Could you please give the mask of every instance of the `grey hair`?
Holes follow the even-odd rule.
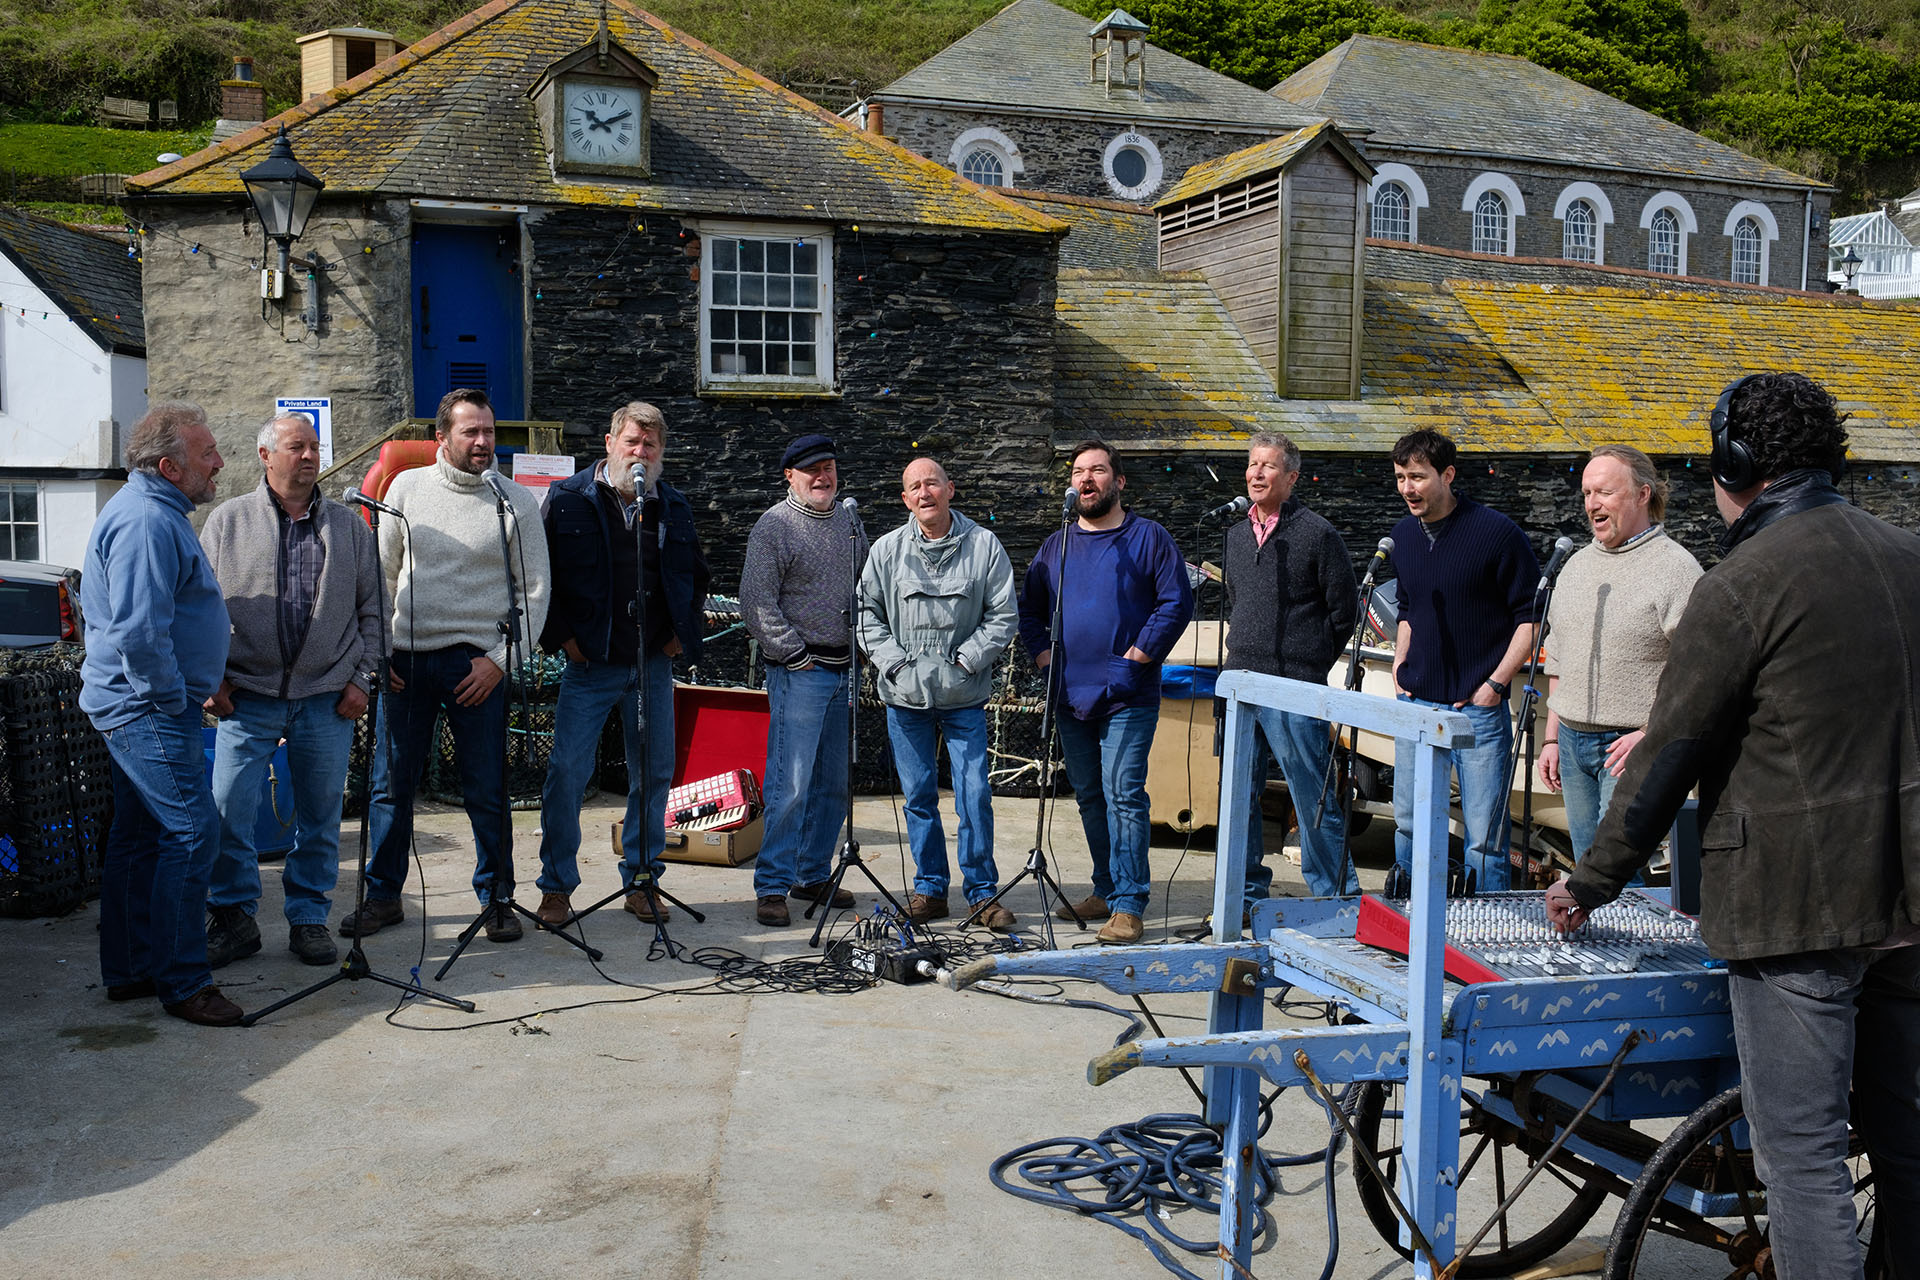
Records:
[[[613,412],[608,433],[617,435],[625,424],[629,422],[657,431],[664,439],[667,429],[663,413],[655,406],[647,402],[632,400]]]
[[[207,428],[206,412],[198,404],[182,401],[163,401],[152,405],[135,424],[130,433],[126,447],[126,464],[129,470],[158,476],[161,460],[170,459],[184,466],[186,452],[182,432],[191,427]]]
[[[289,412],[274,416],[263,425],[256,437],[256,445],[258,449],[270,453],[274,451],[278,444],[277,427],[283,422],[297,422],[317,431],[314,421],[306,414],[298,412]]]
[[[1274,449],[1282,454],[1286,471],[1297,472],[1301,469],[1302,457],[1298,447],[1287,435],[1277,432],[1262,431],[1251,436],[1248,442],[1249,455],[1256,449]]]
[[[1619,444],[1606,444],[1595,448],[1590,455],[1590,461],[1602,458],[1612,458],[1624,464],[1629,470],[1635,487],[1644,486],[1650,488],[1649,517],[1654,524],[1663,521],[1669,493],[1669,483],[1657,470],[1652,460],[1646,453],[1632,446]]]

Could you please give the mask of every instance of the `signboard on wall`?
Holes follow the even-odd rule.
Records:
[[[275,400],[275,414],[302,413],[313,421],[318,436],[320,452],[320,466],[323,471],[332,465],[333,453],[331,426],[331,397],[280,397]]]
[[[530,489],[542,492],[556,481],[572,476],[576,470],[574,459],[569,455],[549,455],[522,453],[513,458],[513,480]]]

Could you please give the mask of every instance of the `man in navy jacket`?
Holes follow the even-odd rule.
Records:
[[[636,878],[658,878],[665,838],[664,811],[675,759],[672,662],[683,653],[698,662],[709,573],[686,496],[660,478],[666,426],[658,408],[635,400],[614,412],[605,442],[606,459],[552,486],[543,511],[552,564],[552,596],[540,647],[567,657],[555,714],[554,739],[543,795],[539,918],[555,926],[571,917],[570,893],[578,886],[579,810],[608,713],[618,707],[624,738],[629,788],[623,831],[622,886],[628,890],[625,909],[647,924],[665,916],[666,905],[634,886]],[[644,674],[644,706],[637,706]]]
[[[1093,862],[1093,895],[1073,908],[1082,919],[1112,915],[1098,936],[1103,943],[1139,942],[1150,888],[1147,760],[1160,708],[1160,666],[1193,616],[1194,601],[1181,552],[1164,527],[1119,506],[1126,479],[1120,457],[1109,444],[1089,439],[1074,448],[1070,477],[1077,501],[1078,522],[1046,540],[1025,577],[1019,628],[1030,657],[1053,678],[1063,755]],[[1048,640],[1057,601],[1061,620],[1057,670]]]

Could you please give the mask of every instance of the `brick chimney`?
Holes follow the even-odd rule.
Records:
[[[239,56],[234,59],[231,77],[221,82],[220,119],[241,124],[257,123],[265,119],[265,88],[253,78],[253,60],[249,57]]]

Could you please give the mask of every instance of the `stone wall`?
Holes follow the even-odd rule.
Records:
[[[887,135],[907,148],[942,165],[950,165],[953,143],[966,131],[983,125],[1001,131],[1017,146],[1024,168],[1012,185],[1025,189],[1105,199],[1117,198],[1104,173],[1104,154],[1111,140],[1130,129],[1150,140],[1162,158],[1162,177],[1158,187],[1138,198],[1148,203],[1182,177],[1193,164],[1244,149],[1277,134],[1279,130],[1241,129],[1180,129],[1149,122],[1128,123],[1061,116],[1041,116],[922,108],[890,101],[885,104],[884,125]]]
[[[687,250],[691,237],[675,219],[647,218],[637,230],[629,213],[569,208],[530,219],[533,365],[529,387],[535,417],[565,421],[569,445],[583,456],[599,456],[610,410],[636,397],[659,405],[669,421],[668,477],[689,493],[720,593],[735,593],[746,539],[756,518],[783,490],[778,459],[789,439],[816,430],[833,436],[842,448],[842,492],[859,500],[871,537],[903,522],[898,474],[916,454],[933,454],[947,465],[960,489],[956,504],[1000,533],[1010,547],[1037,540],[1035,514],[1051,505],[1037,496],[1051,459],[1055,243],[1050,237],[836,231],[833,246],[837,395],[772,398],[698,393],[698,291]]]
[[[411,275],[406,202],[321,202],[298,243],[284,302],[268,302],[263,320],[259,286],[260,260],[276,261],[278,248],[262,240],[256,220],[242,217],[243,200],[186,207],[167,201],[133,201],[129,210],[150,229],[141,239],[149,401],[186,398],[204,406],[227,466],[218,483],[223,498],[248,491],[260,478],[254,439],[280,396],[333,398],[335,456],[385,431],[411,413],[408,282]],[[305,255],[317,251],[325,265],[321,287],[322,324],[318,335],[309,333],[300,318],[308,296]]]
[[[1698,230],[1687,237],[1687,275],[1730,280],[1732,272],[1732,238],[1724,233],[1725,220],[1736,203],[1750,200],[1765,204],[1776,222],[1780,238],[1769,243],[1766,284],[1799,289],[1807,212],[1802,195],[1773,188],[1595,171],[1500,158],[1452,157],[1397,152],[1388,147],[1368,147],[1367,155],[1375,164],[1396,163],[1412,168],[1426,188],[1428,206],[1418,210],[1417,238],[1421,243],[1463,250],[1472,248],[1472,214],[1461,206],[1469,185],[1482,173],[1499,172],[1514,181],[1524,200],[1526,212],[1516,220],[1515,257],[1559,258],[1563,251],[1563,225],[1553,214],[1560,193],[1573,181],[1597,184],[1612,205],[1613,221],[1602,225],[1605,263],[1616,266],[1647,268],[1649,233],[1638,225],[1647,200],[1662,191],[1674,191],[1686,199],[1695,216]],[[1810,286],[1821,287],[1829,195],[1815,191],[1811,211],[1822,229],[1813,237],[1808,269]]]

